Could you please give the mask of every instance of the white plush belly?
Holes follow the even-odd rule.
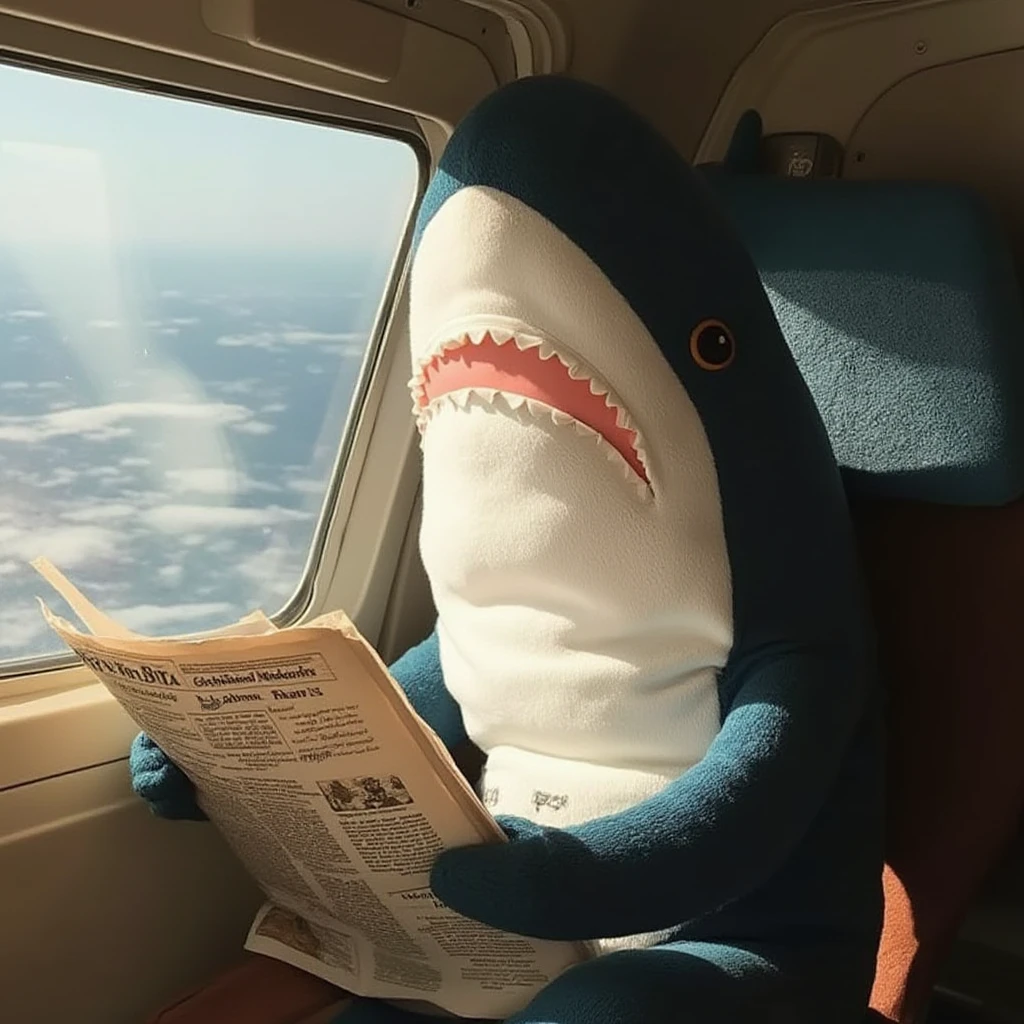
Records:
[[[541,824],[564,828],[631,807],[654,795],[677,778],[679,773],[667,774],[609,767],[537,754],[509,747],[501,747],[491,751],[479,785],[481,797],[493,815],[515,815]],[[665,940],[666,931],[599,940],[596,944],[601,954],[621,949],[649,947]]]
[[[481,797],[493,815],[512,815],[525,818],[539,824],[564,828],[629,808],[656,794],[681,774],[682,768],[664,773],[604,766],[583,761],[565,759],[506,746],[490,750],[480,783]]]

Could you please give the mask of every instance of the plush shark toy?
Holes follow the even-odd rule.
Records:
[[[456,130],[421,210],[411,285],[412,394],[423,443],[422,555],[439,614],[436,632],[391,668],[418,710],[450,747],[470,738],[488,757],[479,789],[512,842],[445,852],[436,862],[431,885],[453,909],[500,928],[540,938],[598,940],[605,954],[560,976],[513,1019],[519,1024],[863,1024],[881,919],[881,786],[873,659],[845,498],[827,437],[747,253],[693,171],[652,129],[607,94],[567,79],[536,77],[489,96]],[[167,815],[189,815],[188,784],[143,736],[132,753],[136,788]],[[364,999],[339,1018],[344,1023],[413,1019],[405,1011]]]

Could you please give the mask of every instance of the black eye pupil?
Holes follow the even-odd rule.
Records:
[[[709,326],[701,332],[696,345],[699,356],[706,363],[712,366],[720,366],[726,363],[732,357],[733,347],[731,339],[718,326]]]

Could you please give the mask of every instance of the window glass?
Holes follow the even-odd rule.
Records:
[[[400,140],[0,66],[0,662],[63,651],[41,620],[37,594],[68,614],[27,562],[46,555],[100,606],[132,628],[158,635],[197,631],[225,624],[259,606],[270,615],[286,604],[301,582],[362,366],[417,187],[418,163],[411,147]]]

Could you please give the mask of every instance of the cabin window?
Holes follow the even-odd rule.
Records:
[[[316,547],[347,429],[361,395],[421,179],[417,152],[406,140],[324,123],[73,78],[18,65],[0,68],[0,590],[0,671],[12,671],[14,661],[64,653],[43,622],[34,597],[48,591],[27,563],[40,554],[52,559],[96,602],[130,627],[156,635],[188,633],[224,625],[258,606],[271,615],[293,604]]]

